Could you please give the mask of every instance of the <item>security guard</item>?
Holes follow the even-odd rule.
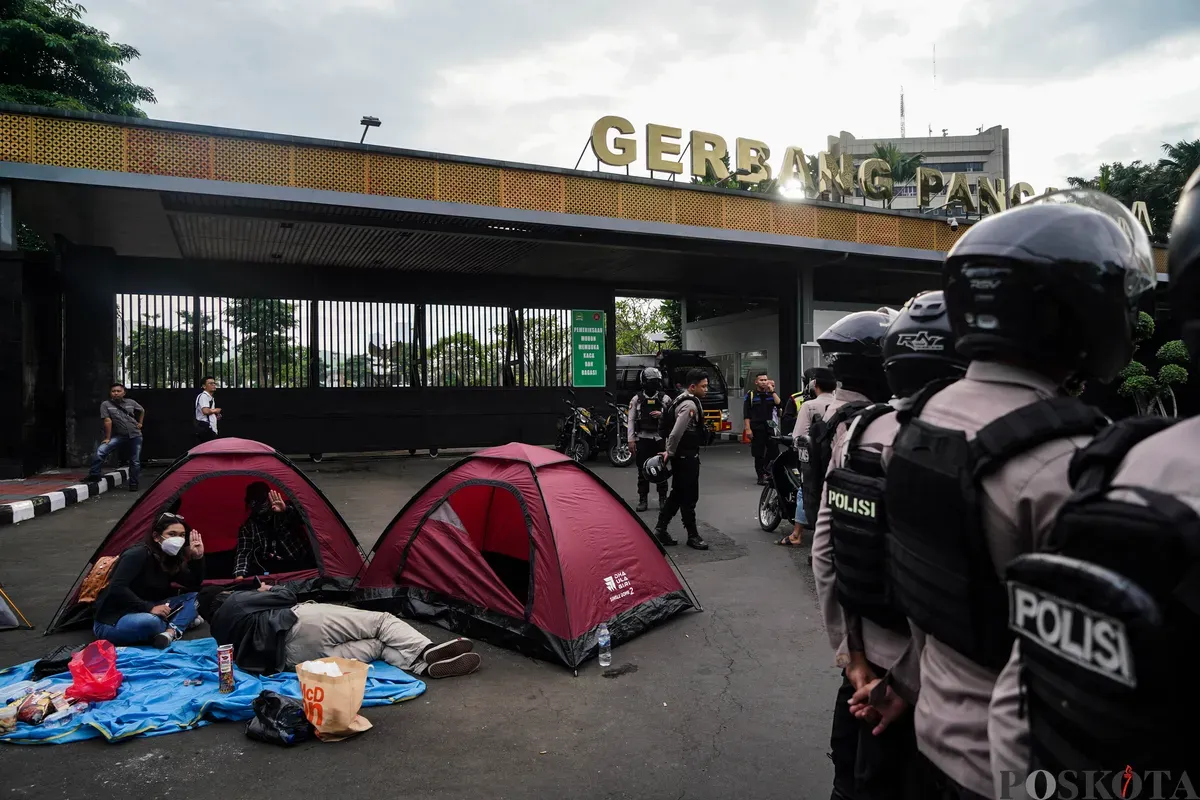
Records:
[[[963,375],[967,360],[957,354],[942,291],[930,291],[911,298],[887,330],[882,347],[883,369],[893,397],[889,403],[871,405],[853,416],[839,428],[826,481],[826,494],[816,521],[813,550],[832,548],[832,575],[823,559],[818,574],[818,599],[838,665],[845,669],[835,705],[830,748],[835,769],[833,797],[872,800],[878,798],[924,800],[924,775],[917,752],[911,712],[904,715],[878,737],[851,713],[849,702],[855,691],[886,672],[907,649],[909,634],[907,620],[889,595],[886,574],[884,479],[881,457],[884,447],[890,445],[898,427],[895,412],[928,383]],[[844,621],[845,639],[839,633]]]
[[[745,394],[743,403],[744,429],[745,435],[750,437],[756,475],[757,485],[765,485],[767,468],[777,451],[777,447],[771,439],[772,435],[770,424],[775,418],[776,413],[782,403],[773,383],[766,372],[760,372],[755,375],[753,388]]]
[[[1009,560],[1042,546],[1070,492],[1068,468],[1072,455],[1108,424],[1102,414],[1063,394],[1065,384],[1082,379],[1111,380],[1130,359],[1137,301],[1157,283],[1146,235],[1130,212],[1110,197],[1094,192],[1076,190],[1053,193],[972,225],[948,255],[944,272],[945,297],[959,352],[972,360],[964,378],[947,386],[934,385],[916,394],[910,407],[898,413],[900,427],[891,449],[884,452],[890,579],[896,596],[909,617],[912,641],[883,684],[870,683],[854,694],[855,715],[872,715],[859,704],[869,697],[884,726],[908,703],[914,702],[918,747],[937,770],[938,798],[980,798],[993,796],[992,760],[997,750],[1014,746],[1016,730],[989,737],[989,702],[1012,648],[1002,573]]]
[[[669,534],[667,528],[676,513],[680,513],[687,533],[687,545],[698,550],[706,550],[710,547],[699,534],[695,512],[699,497],[699,454],[704,423],[702,403],[708,387],[708,374],[702,370],[694,369],[687,372],[687,390],[673,401],[668,409],[666,419],[672,424],[665,446],[665,458],[670,462],[671,476],[671,492],[660,512],[655,531],[656,537],[665,545],[675,545],[679,542]]]
[[[801,381],[802,389],[792,394],[784,401],[780,421],[781,433],[787,434],[793,430],[801,408],[804,402],[815,397],[812,386],[814,369],[810,368],[803,373]]]
[[[631,398],[628,415],[629,423],[629,448],[636,456],[638,501],[636,509],[640,513],[648,509],[649,482],[642,469],[647,459],[658,453],[663,452],[664,446],[663,436],[659,433],[659,419],[671,399],[662,389],[662,374],[656,367],[650,367],[643,370],[640,377],[641,390]],[[667,494],[666,483],[658,485],[659,509],[664,506]]]
[[[1029,771],[1112,770],[1128,763],[1138,770],[1122,776],[1131,797],[1143,796],[1143,779],[1154,796],[1185,796],[1195,791],[1178,792],[1186,770],[1197,766],[1193,718],[1170,688],[1178,683],[1179,668],[1191,668],[1186,653],[1200,637],[1200,443],[1200,417],[1180,422],[1158,418],[1134,418],[1112,425],[1071,461],[1071,481],[1075,492],[1060,515],[1043,554],[1021,556],[1008,567],[1011,624],[1019,639],[992,696],[990,734],[994,740],[1015,739],[1016,747],[992,754],[993,778],[998,796],[1015,796]],[[1171,230],[1168,262],[1170,303],[1195,369],[1200,363],[1200,170],[1196,170],[1182,191]],[[1017,724],[1023,698],[1029,727],[1028,743]],[[1151,780],[1158,780],[1167,790],[1149,788]]]

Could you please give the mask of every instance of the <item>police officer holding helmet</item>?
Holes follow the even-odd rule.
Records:
[[[670,402],[670,397],[662,389],[662,375],[659,369],[650,367],[643,370],[640,377],[641,390],[631,398],[628,415],[629,421],[629,448],[636,456],[638,501],[636,510],[640,512],[648,510],[649,482],[643,470],[644,464],[648,459],[664,450],[664,440],[659,430],[659,422],[663,411]],[[658,487],[659,509],[664,505],[667,495],[667,483],[660,483]]]
[[[891,448],[884,450],[890,579],[897,598],[909,617],[912,640],[883,683],[872,681],[855,693],[851,707],[857,717],[878,720],[880,732],[912,702],[918,747],[937,770],[937,798],[977,798],[993,796],[992,759],[1009,760],[1027,734],[1015,692],[989,713],[993,692],[1012,652],[1003,569],[1015,556],[1042,548],[1071,489],[1067,472],[1072,456],[1108,423],[1102,415],[1068,395],[1065,389],[1087,379],[1111,381],[1130,359],[1138,300],[1157,284],[1148,239],[1133,215],[1110,196],[1074,190],[1053,193],[972,225],[947,256],[944,272],[945,300],[959,351],[971,360],[963,380],[922,390],[898,416],[900,427]]]
[[[907,712],[879,736],[872,736],[873,725],[856,719],[848,705],[853,693],[884,673],[904,654],[909,642],[908,622],[889,593],[886,572],[886,522],[882,452],[892,442],[898,427],[896,411],[907,406],[912,396],[932,382],[962,377],[967,360],[958,354],[941,291],[929,291],[910,299],[887,330],[882,345],[882,367],[893,396],[891,402],[872,405],[851,416],[838,430],[826,481],[826,495],[815,523],[814,550],[832,546],[832,574],[818,584],[824,590],[818,593],[823,618],[845,623],[845,641],[830,641],[845,671],[835,705],[830,747],[835,769],[833,797],[860,800],[925,798],[925,773],[917,753],[912,714]]]
[[[1021,556],[1007,568],[1013,626],[1019,640],[992,699],[992,736],[1009,736],[1013,704],[1021,701],[1022,683],[1030,736],[1004,758],[992,758],[996,793],[1016,796],[1029,771],[1112,770],[1129,763],[1137,772],[1116,773],[1123,796],[1178,796],[1185,770],[1197,767],[1196,737],[1189,702],[1170,690],[1193,661],[1182,655],[1200,639],[1200,441],[1200,417],[1179,422],[1157,417],[1134,417],[1111,426],[1075,457],[1070,468],[1074,494],[1060,515],[1043,554]],[[1182,191],[1171,230],[1168,262],[1170,303],[1194,366],[1200,364],[1200,170],[1196,170]]]

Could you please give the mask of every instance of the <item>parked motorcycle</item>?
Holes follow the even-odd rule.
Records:
[[[628,444],[628,408],[616,405],[614,393],[606,391],[607,403],[607,414],[598,428],[597,447],[601,450],[607,452],[611,466],[620,468],[629,466],[634,460],[634,454],[630,450]]]
[[[779,452],[769,465],[767,472],[767,482],[762,491],[758,505],[758,520],[761,528],[768,533],[774,531],[784,518],[794,523],[801,484],[800,455],[794,445],[793,437],[789,435],[779,435],[779,426],[774,422],[770,422],[772,433],[771,440],[781,446]]]
[[[586,462],[597,451],[596,428],[591,412],[587,409],[578,405],[575,393],[568,389],[569,398],[563,398],[568,407],[566,414],[558,420],[558,434],[556,444],[556,449],[578,463]]]

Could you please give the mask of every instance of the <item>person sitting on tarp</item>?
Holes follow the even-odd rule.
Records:
[[[271,575],[315,568],[316,564],[306,528],[296,508],[287,503],[280,492],[272,489],[264,481],[255,481],[247,486],[244,500],[249,516],[239,529],[235,560],[234,578],[243,578],[256,575]]]
[[[116,645],[134,645],[151,643],[161,649],[166,648],[197,620],[197,595],[205,576],[204,546],[199,533],[192,529],[189,534],[184,517],[171,513],[159,515],[143,542],[126,549],[119,557],[107,584],[95,600],[93,633],[99,639],[105,639]],[[180,595],[176,586],[191,590]]]
[[[222,587],[206,587],[199,593],[199,606],[218,644],[232,644],[237,665],[248,673],[269,674],[293,669],[297,664],[323,657],[340,657],[370,663],[380,658],[393,666],[422,677],[445,678],[469,674],[479,668],[481,661],[470,640],[461,637],[437,645],[399,618],[387,613],[323,603],[301,603],[291,588],[263,585],[256,590],[231,591]]]

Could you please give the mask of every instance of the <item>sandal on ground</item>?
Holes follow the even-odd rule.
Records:
[[[789,536],[785,536],[780,540],[775,543],[780,546],[797,547],[801,547],[803,544],[803,542],[793,542],[791,539],[790,534]]]

